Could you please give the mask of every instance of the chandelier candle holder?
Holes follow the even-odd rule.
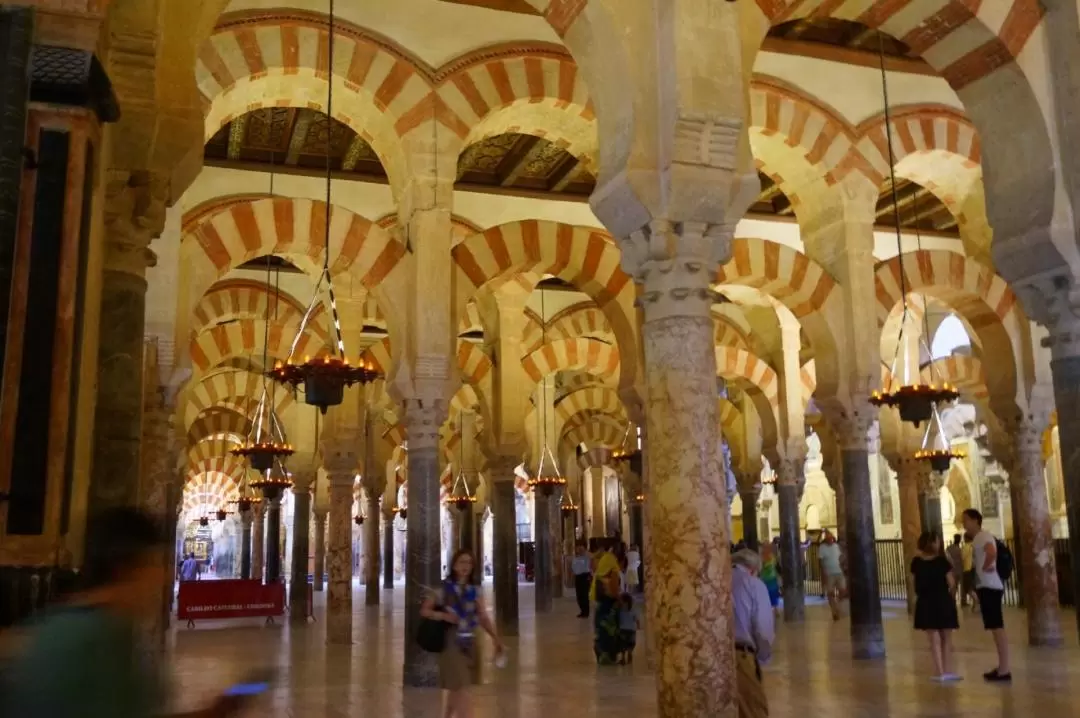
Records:
[[[645,503],[646,499],[645,495],[641,493],[634,495],[632,502],[635,504],[640,505]]]
[[[223,509],[218,509],[216,513],[216,517],[219,522],[224,522],[230,514],[226,509],[222,508]]]
[[[560,507],[561,512],[564,517],[569,517],[577,513],[579,507],[575,504],[569,492],[564,492]]]
[[[881,391],[871,392],[870,403],[879,407],[885,406],[897,408],[902,421],[918,426],[931,418],[937,404],[952,401],[959,397],[959,393],[950,383],[924,383],[895,385],[891,380],[890,385]]]
[[[205,527],[209,526],[210,520],[208,516],[203,516],[199,518],[199,523],[200,527]]]
[[[358,526],[363,526],[365,519],[365,517],[361,514],[354,517],[354,523]]]
[[[238,512],[244,514],[250,511],[254,505],[260,502],[259,498],[251,496],[241,496],[241,497],[228,503],[236,505]]]
[[[325,160],[325,206],[323,268],[312,297],[291,345],[287,360],[276,364],[268,375],[276,382],[290,387],[295,391],[302,387],[306,404],[317,407],[324,415],[330,406],[340,405],[344,399],[344,389],[353,385],[371,383],[381,376],[374,363],[361,361],[354,365],[349,363],[345,349],[330,267],[330,235],[332,227],[332,175],[334,167],[332,155],[332,142],[327,142]],[[306,357],[302,363],[293,362],[292,358],[316,306],[321,303],[321,291],[324,286],[333,324],[334,340],[332,353],[321,357]],[[331,0],[329,7],[329,21],[326,55],[326,65],[332,67],[335,50],[335,21],[334,4]],[[326,116],[334,118],[334,82],[328,82]]]
[[[260,478],[250,483],[250,486],[260,491],[264,499],[271,501],[280,498],[285,490],[291,487],[293,484],[282,464],[278,461],[276,474],[273,470],[268,470],[260,476]]]
[[[534,490],[538,490],[545,496],[552,496],[557,488],[565,487],[568,483],[566,478],[562,476],[551,450],[545,443],[544,447],[541,452],[540,459],[537,470],[527,481],[528,486]]]
[[[474,493],[470,491],[467,480],[466,482],[464,471],[459,469],[453,486],[450,494],[446,500],[447,505],[451,505],[457,508],[459,512],[464,513],[469,510],[477,502],[477,498]]]
[[[915,459],[929,463],[933,471],[943,473],[949,470],[952,460],[965,458],[967,454],[963,450],[952,447],[951,443],[945,433],[939,412],[936,405],[932,408],[932,419],[928,427],[922,443],[922,447],[915,454]]]

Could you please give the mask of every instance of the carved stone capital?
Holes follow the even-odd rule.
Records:
[[[787,486],[801,486],[805,484],[805,455],[793,453],[791,454],[786,454],[779,461],[776,467],[776,476],[778,485]]]
[[[911,454],[897,455],[890,454],[885,457],[896,474],[898,483],[903,485],[910,484],[921,486],[924,477],[930,473],[931,468],[927,462],[916,459]]]
[[[317,477],[317,473],[315,469],[305,469],[293,472],[292,477],[293,485],[292,490],[294,494],[301,494],[308,493],[311,489]]]
[[[877,431],[878,409],[869,403],[866,397],[854,397],[848,404],[833,403],[825,411],[827,418],[832,426],[839,446],[841,450],[856,451],[870,451],[877,443]]]
[[[323,465],[328,474],[331,484],[345,484],[352,485],[358,472],[360,455],[357,444],[340,438],[332,437],[323,441],[321,449]],[[358,436],[360,432],[353,432],[353,436]]]
[[[1012,286],[1028,316],[1048,329],[1049,335],[1042,340],[1042,345],[1050,349],[1053,358],[1080,356],[1080,292],[1075,279],[1067,266],[1062,265],[1061,269],[1013,282]]]
[[[493,481],[513,481],[515,477],[515,470],[522,462],[522,457],[519,455],[500,455],[498,456],[489,457],[487,467],[488,473]]]
[[[715,300],[711,287],[718,266],[730,258],[734,225],[712,225],[696,222],[675,223],[665,220],[655,219],[618,242],[622,252],[622,268],[644,287],[637,303],[644,308],[647,322],[672,316],[706,316]]]
[[[437,450],[439,443],[439,431],[448,414],[449,407],[447,402],[440,398],[413,398],[406,400],[404,405],[405,413],[405,423],[407,428],[409,447],[410,451],[419,450]]]
[[[166,203],[168,199],[168,183],[164,178],[146,171],[132,172],[114,170],[109,172],[106,189],[105,218],[105,237],[106,245],[105,270],[123,272],[143,278],[146,268],[156,265],[156,257],[149,247],[151,242],[164,231]]]

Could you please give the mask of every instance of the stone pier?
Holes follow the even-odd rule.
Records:
[[[310,547],[311,487],[315,478],[315,473],[309,470],[295,473],[293,490],[293,525],[291,545],[290,584],[289,592],[290,614],[290,623],[306,625],[308,617],[308,585],[307,581]]]
[[[324,509],[316,509],[314,513],[314,539],[315,543],[314,552],[314,562],[313,591],[324,591],[324,579],[325,571],[327,520],[328,512]]]
[[[533,523],[534,537],[534,555],[535,609],[538,614],[551,611],[553,598],[552,591],[552,534],[550,516],[550,507],[553,497],[545,494],[543,490],[538,488],[534,492],[534,519]]]
[[[352,515],[353,493],[359,458],[348,438],[359,433],[344,427],[340,431],[341,438],[324,443],[322,452],[324,465],[329,479],[329,524],[326,555],[328,578],[328,593],[326,607],[327,642],[331,644],[352,644],[352,572]]]
[[[507,636],[517,636],[519,632],[518,623],[518,556],[516,518],[516,501],[514,481],[514,471],[521,461],[516,457],[500,457],[490,464],[489,468],[492,478],[493,549],[492,554],[494,580],[496,621],[500,634]]]

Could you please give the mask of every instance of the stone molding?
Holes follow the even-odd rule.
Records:
[[[153,173],[142,171],[133,172],[110,170],[106,187],[105,218],[106,242],[105,269],[129,274],[142,278],[147,268],[156,265],[156,257],[149,244],[164,231],[168,190],[167,181]]]
[[[711,116],[705,113],[681,113],[675,122],[674,161],[681,164],[696,165],[712,169],[731,171],[736,170],[738,146],[744,134],[743,120],[737,119]]]
[[[449,404],[441,398],[414,398],[404,401],[404,422],[407,428],[409,451],[437,450],[439,445],[439,431],[449,412]]]

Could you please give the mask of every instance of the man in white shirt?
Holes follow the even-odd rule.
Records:
[[[998,667],[984,674],[984,678],[990,682],[1011,682],[1011,676],[1007,638],[1005,634],[1002,607],[1004,592],[1004,584],[997,571],[997,539],[989,532],[982,529],[983,518],[980,512],[970,507],[962,513],[962,520],[966,534],[972,539],[974,558],[974,569],[976,576],[976,592],[978,597],[984,628],[992,633],[998,656]]]
[[[775,635],[774,619],[767,587],[757,576],[760,570],[761,562],[759,555],[751,549],[743,549],[733,554],[732,594],[737,675],[738,711],[740,718],[764,718],[768,716],[768,704],[763,684],[760,664],[770,661]]]
[[[576,552],[571,565],[571,569],[574,577],[576,598],[579,606],[578,618],[588,618],[590,611],[589,593],[592,580],[592,558],[588,553],[583,541],[576,544]]]
[[[823,589],[828,600],[834,621],[840,619],[840,601],[846,592],[846,582],[841,561],[841,550],[840,546],[831,532],[826,530],[818,549],[818,556],[821,570]]]

